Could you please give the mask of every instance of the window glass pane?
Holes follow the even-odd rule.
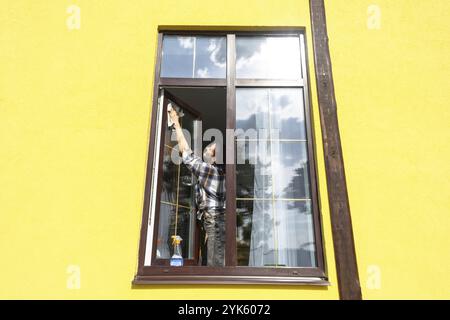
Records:
[[[316,267],[312,214],[310,201],[276,201],[246,200],[237,202],[237,260],[239,266],[268,267]]]
[[[178,195],[178,204],[186,206],[193,207],[194,199],[194,190],[195,180],[193,176],[184,164],[180,165],[180,175],[178,181],[179,192]]]
[[[164,129],[164,138],[165,146],[169,147],[174,148],[177,146],[176,135],[174,131],[168,130],[165,127]]]
[[[161,77],[193,77],[194,37],[165,36],[164,37],[163,41],[162,56]]]
[[[237,221],[237,244],[238,264],[244,266],[281,266],[292,267],[315,266],[314,233],[312,218],[308,160],[302,89],[276,88],[238,88],[236,92],[236,127],[241,130],[236,136],[236,167]],[[261,128],[267,131],[261,133]]]
[[[288,79],[292,80],[301,78],[300,47],[300,42],[299,37],[267,37],[256,36],[252,37],[236,37],[236,74],[237,78],[247,79],[251,78],[258,79]]]
[[[163,177],[162,186],[161,201],[191,207],[193,203],[194,183],[194,178],[188,169],[183,165],[178,165],[176,160],[180,161],[175,132],[164,127],[165,132],[163,162]],[[190,113],[185,112],[183,117],[179,118],[184,130],[188,131],[192,139],[193,135],[193,128],[194,118]]]
[[[183,258],[192,259],[194,255],[195,221],[195,215],[193,211],[195,179],[186,166],[181,164],[176,139],[175,133],[163,125],[164,144],[163,149],[160,208],[159,217],[157,245],[157,250],[156,254],[158,259],[170,259],[173,253],[172,236],[178,235],[182,238],[181,246]],[[192,139],[193,136],[193,124],[195,120],[194,116],[186,110],[184,110],[184,116],[179,119],[183,129],[188,131]],[[172,104],[176,104],[169,100]]]
[[[161,203],[159,221],[156,258],[161,259],[169,259],[173,254],[172,235],[178,235],[183,239],[181,243],[182,254],[183,258],[188,259],[193,257],[194,245],[193,237],[195,224],[195,217],[189,213],[189,209],[179,206],[177,206]]]
[[[226,37],[217,37],[195,36],[189,37],[166,35],[163,40],[161,73],[161,77],[198,78],[225,78],[226,74]]]
[[[161,201],[176,205],[177,204],[183,205],[191,208],[194,200],[193,194],[195,181],[190,171],[183,165],[177,165],[172,161],[171,152],[178,152],[166,147],[164,151],[163,168],[163,174],[161,196]]]
[[[226,37],[196,37],[196,44],[195,67],[195,78],[226,78]]]
[[[238,88],[236,91],[236,133],[238,139],[249,138],[258,138],[263,139],[269,137],[269,131],[270,127],[269,122],[269,98],[268,89]]]
[[[162,188],[161,201],[176,204],[177,177],[178,167],[172,160],[171,155],[172,150],[166,146],[164,147],[163,164],[163,171]]]
[[[269,138],[269,133],[272,139],[283,139],[306,140],[306,132],[304,110],[303,89],[293,88],[273,88],[269,89],[265,88],[238,88],[236,92],[236,125],[238,138],[253,138],[257,134],[259,139]]]
[[[269,89],[269,108],[272,132],[272,138],[276,138],[277,133],[280,139],[295,139],[306,140],[306,132],[304,110],[303,89],[282,89]]]
[[[292,199],[310,198],[309,185],[308,165],[307,160],[307,146],[305,142],[283,142],[271,141],[271,148],[272,166],[274,185],[273,193],[275,198]]]
[[[272,163],[271,164],[270,146],[268,141],[250,141],[244,142],[240,141],[236,143],[236,153],[237,157],[236,162],[236,194],[237,198],[266,198],[271,199],[273,192]]]
[[[308,168],[307,147],[306,142],[289,142],[274,140],[260,140],[256,141],[240,141],[236,142],[236,184],[237,188],[236,192],[237,198],[266,198],[301,199],[310,198],[310,192]]]

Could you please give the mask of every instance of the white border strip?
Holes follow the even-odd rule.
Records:
[[[156,136],[155,151],[153,163],[152,174],[152,185],[150,195],[151,200],[151,204],[149,208],[149,219],[148,224],[145,255],[144,266],[150,266],[151,264],[152,251],[154,227],[155,206],[156,198],[157,176],[159,164],[160,142],[161,133],[162,125],[162,114],[164,99],[164,89],[161,89],[158,99],[158,105],[156,126],[157,132]]]

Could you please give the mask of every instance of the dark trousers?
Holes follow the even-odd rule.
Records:
[[[225,257],[224,259],[225,249],[225,214],[221,213],[209,212],[205,211],[202,216],[202,236],[202,241],[203,245],[202,246],[202,265],[213,266],[225,266]],[[206,263],[204,262],[206,259]]]

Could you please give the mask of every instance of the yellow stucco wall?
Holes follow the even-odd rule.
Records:
[[[449,19],[450,1],[442,0],[417,1],[403,0],[339,1],[331,0],[327,3],[328,27],[341,133],[361,283],[364,298],[450,298],[450,120],[450,92],[449,88],[450,60]]]
[[[311,78],[318,156],[318,165],[326,257],[331,286],[325,288],[269,286],[159,286],[132,288],[131,281],[136,271],[148,142],[156,45],[157,25],[241,25],[306,26],[310,62],[312,55],[308,0],[262,1],[210,1],[124,1],[0,0],[0,298],[241,298],[332,299],[338,298],[315,85]],[[374,29],[373,11],[367,12],[370,1],[326,1],[339,116],[362,289],[364,298],[397,297],[449,298],[449,239],[446,235],[450,205],[448,129],[449,113],[445,103],[450,97],[446,86],[449,64],[444,55],[450,48],[446,35],[450,29],[444,13],[450,10],[449,1],[419,1],[413,5],[407,0],[376,0],[381,12],[381,27]],[[66,12],[72,4],[80,8],[80,29],[74,29],[73,11]],[[80,289],[71,286],[78,269],[80,273]]]

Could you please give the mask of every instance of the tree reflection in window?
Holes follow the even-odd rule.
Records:
[[[307,144],[302,89],[278,88],[239,88],[236,92],[236,128],[243,130],[236,135],[236,153],[237,157],[236,172],[237,202],[237,255],[238,265],[244,266],[307,267],[315,267],[314,233],[313,227],[308,165]],[[245,130],[259,130],[256,139],[245,134]],[[239,158],[245,162],[239,162]]]

